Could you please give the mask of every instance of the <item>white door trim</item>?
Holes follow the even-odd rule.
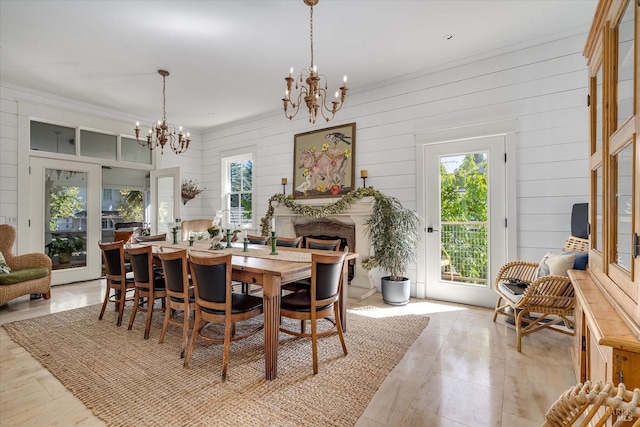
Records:
[[[517,137],[516,133],[517,121],[513,119],[431,131],[416,134],[416,189],[417,211],[422,218],[426,218],[425,173],[423,166],[425,151],[427,145],[494,135],[504,135],[506,143],[505,151],[507,156],[506,169],[506,202],[507,222],[506,233],[505,262],[509,259],[515,259],[517,252],[517,220],[516,197],[516,145]],[[426,267],[422,261],[417,261],[416,298],[426,298]],[[419,245],[418,260],[426,259],[426,244]],[[426,242],[427,235],[426,230],[426,224],[422,231],[422,242]]]

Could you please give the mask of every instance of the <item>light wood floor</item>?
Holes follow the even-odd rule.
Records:
[[[515,329],[499,318],[496,324],[492,322],[492,310],[433,301],[415,300],[402,308],[383,304],[380,294],[375,294],[361,303],[385,308],[389,315],[410,312],[431,317],[429,325],[382,384],[359,421],[357,427],[400,426],[511,426],[524,427],[541,425],[546,410],[563,391],[576,383],[570,357],[571,337],[545,330],[524,338],[522,354],[515,351]],[[9,339],[4,329],[0,327],[0,426],[105,425],[21,347]],[[103,298],[104,280],[53,287],[51,300],[30,300],[28,296],[19,298],[0,308],[0,324],[99,303]],[[132,420],[132,425],[138,425],[143,420]]]

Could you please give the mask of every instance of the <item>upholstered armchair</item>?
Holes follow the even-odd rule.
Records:
[[[42,295],[45,299],[49,299],[51,294],[50,292],[52,263],[50,257],[43,253],[29,253],[21,255],[14,255],[12,250],[16,237],[16,229],[10,225],[4,224],[0,224],[0,250],[7,264],[10,269],[10,273],[0,273],[0,305],[20,296],[29,294],[38,296]]]

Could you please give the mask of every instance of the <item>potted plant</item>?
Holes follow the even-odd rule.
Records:
[[[52,258],[57,255],[60,263],[70,263],[71,254],[84,250],[84,245],[85,243],[83,237],[76,235],[66,234],[68,235],[54,236],[51,241],[45,246],[48,250],[48,255]]]
[[[362,267],[368,270],[378,267],[390,275],[381,278],[381,290],[384,301],[389,304],[402,305],[408,303],[410,295],[410,280],[404,276],[409,264],[416,262],[420,236],[417,230],[422,220],[415,211],[404,208],[397,198],[387,196],[381,197],[380,192],[373,203],[371,215],[365,222],[365,232],[368,236],[371,246],[374,250],[374,254],[362,261]]]

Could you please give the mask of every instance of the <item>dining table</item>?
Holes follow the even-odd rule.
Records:
[[[191,245],[189,241],[179,241],[175,244],[165,241],[139,243],[153,246],[155,251],[165,251],[181,249],[188,249],[187,253],[193,251],[204,252],[214,255],[221,255],[232,254],[232,280],[255,285],[262,287],[263,299],[264,333],[265,379],[270,380],[277,379],[281,293],[281,287],[286,284],[311,278],[311,253],[326,254],[326,251],[300,248],[276,247],[277,254],[272,254],[270,246],[249,244],[245,252],[243,243],[232,243],[230,247],[225,247],[221,249],[210,249],[211,244],[207,241],[200,241],[196,240]],[[343,266],[343,284],[339,301],[340,315],[343,331],[347,332],[347,296],[348,270],[346,261]],[[358,253],[348,252],[345,260],[358,258]]]

